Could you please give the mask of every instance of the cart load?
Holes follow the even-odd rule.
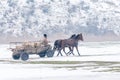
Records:
[[[42,42],[38,41],[30,41],[28,42],[10,42],[10,48],[12,52],[12,55],[13,59],[17,60],[21,58],[21,60],[25,61],[29,59],[29,55],[32,54],[36,54],[40,56],[41,57],[45,57],[45,56],[49,57],[53,57],[54,53],[53,49],[52,51],[52,46],[48,44],[49,45],[43,45]]]

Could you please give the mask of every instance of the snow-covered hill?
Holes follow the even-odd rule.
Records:
[[[20,36],[29,35],[37,37],[44,33],[52,34],[61,33],[69,34],[76,33],[80,33],[80,32],[88,34],[103,35],[109,32],[110,33],[118,35],[120,34],[120,0],[1,0],[0,3],[0,35],[4,35]]]

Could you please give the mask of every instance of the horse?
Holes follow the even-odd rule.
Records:
[[[62,57],[63,56],[61,52],[62,48],[63,49],[63,50],[67,57],[67,53],[65,52],[65,48],[63,48],[61,46],[62,39],[58,39],[60,40],[57,40],[54,42],[54,46],[53,51],[58,50],[58,52],[57,57],[60,53]],[[69,38],[67,39],[74,39],[76,36],[76,34],[74,34]],[[71,47],[69,47],[70,52],[71,51]],[[67,45],[66,46],[67,48]]]
[[[70,48],[70,52],[69,53],[71,52],[74,56],[73,52],[74,48],[75,47],[77,51],[79,56],[80,56],[80,54],[78,48],[78,42],[79,40],[83,41],[83,37],[81,32],[80,34],[78,34],[75,38],[65,39],[61,41],[61,47],[63,50],[66,46],[66,44],[68,48],[69,47]]]

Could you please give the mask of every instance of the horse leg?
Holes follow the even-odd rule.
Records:
[[[69,54],[70,55],[72,51],[71,47],[69,47],[69,51],[70,50],[67,54]]]
[[[57,57],[60,53],[62,57],[63,56],[61,52],[61,49],[58,49],[58,52]]]
[[[76,46],[76,50],[77,50],[79,56],[80,56],[79,49],[78,51],[78,46]]]
[[[54,46],[53,48],[53,52],[55,52],[57,48]]]
[[[63,50],[66,55],[67,56],[69,55],[65,52],[65,48],[64,46]]]
[[[57,55],[58,57],[59,54],[59,50]]]
[[[63,56],[61,52],[61,49],[59,52],[61,55],[62,56]]]
[[[53,49],[54,54],[57,49],[58,49],[55,45],[53,48]],[[57,57],[59,54],[59,49],[58,52]]]
[[[57,57],[58,56],[59,56],[60,53],[62,57],[63,56],[61,52],[62,51],[58,51]]]
[[[74,55],[73,50],[74,50],[74,46],[73,48],[72,46],[71,53],[69,53]]]
[[[70,51],[66,54],[70,54],[68,55],[73,54],[74,56],[73,49],[74,51],[74,47],[69,47],[69,49]]]

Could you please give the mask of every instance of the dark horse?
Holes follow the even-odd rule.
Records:
[[[67,56],[67,54],[65,51],[65,47],[68,47],[70,51],[68,53],[72,53],[74,56],[73,52],[74,48],[75,47],[77,51],[79,56],[80,56],[80,54],[78,50],[78,42],[79,40],[83,41],[83,37],[82,34],[77,34],[79,35],[73,35],[68,39],[61,40],[57,40],[58,41],[56,45],[56,41],[55,41],[54,45],[54,49],[58,48],[56,49],[58,49],[59,52],[57,56],[58,56],[60,52],[61,56],[62,56],[61,50],[63,49],[63,50],[66,54]],[[59,44],[58,45],[58,43],[59,43]],[[55,48],[55,47],[56,47],[56,48]]]
[[[67,55],[66,51],[65,53],[65,48],[63,48],[62,47],[61,42],[62,44],[62,39],[58,39],[60,40],[56,40],[54,43],[54,46],[53,51],[58,50],[58,54],[57,57],[60,53],[62,57],[63,56],[61,52],[62,48],[63,49],[64,53]],[[74,39],[76,36],[76,34],[74,34],[69,38],[67,39]],[[70,46],[69,49],[71,50]],[[67,48],[67,45],[66,46]]]
[[[83,33],[79,34],[73,39],[68,39],[62,40],[61,47],[64,48],[66,47],[66,45],[71,48],[70,52],[74,55],[73,53],[74,47],[75,47],[77,51],[79,56],[80,56],[80,54],[78,48],[78,42],[79,40],[83,41],[83,37],[82,34]]]

